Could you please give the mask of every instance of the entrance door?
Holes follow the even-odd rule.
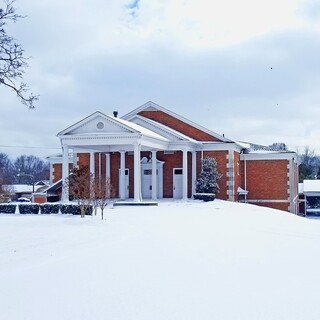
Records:
[[[129,169],[126,168],[125,171],[125,198],[129,198]],[[121,171],[119,168],[119,197],[121,193]]]
[[[142,187],[141,185],[142,197],[145,198],[151,198],[152,196],[152,170],[150,169],[143,169],[142,172]]]
[[[173,171],[173,198],[178,199],[182,199],[182,185],[183,169],[181,168],[174,168]]]

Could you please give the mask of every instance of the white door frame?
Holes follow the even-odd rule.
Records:
[[[183,168],[175,167],[177,168],[173,168],[173,198],[176,199],[182,199],[183,197]],[[180,180],[182,181],[175,181],[175,176],[179,176],[181,177]],[[177,170],[181,170],[181,174],[175,174],[176,169]],[[180,185],[180,186],[178,185],[179,183]]]
[[[124,179],[125,183],[125,197],[126,199],[129,198],[129,168],[125,168],[125,181]],[[119,169],[119,195],[121,195],[121,169]]]
[[[148,198],[152,198],[152,161],[148,162],[146,162],[146,158],[142,158],[141,161],[141,183],[142,197]],[[163,198],[163,166],[164,162],[157,160],[156,163],[156,170],[158,174],[156,175],[157,185],[157,198]],[[148,195],[143,194],[144,191],[146,187],[150,188],[150,195],[148,191]],[[150,175],[145,175],[144,172],[145,170],[149,170]],[[151,181],[146,181],[146,176],[151,179],[149,180]],[[148,186],[146,186],[146,183],[148,183]]]

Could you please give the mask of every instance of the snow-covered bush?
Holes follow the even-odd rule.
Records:
[[[81,215],[81,210],[80,205],[76,204],[62,204],[61,203],[60,208],[62,214],[66,214]],[[91,206],[87,206],[89,207],[85,209],[86,215],[92,215],[93,209],[93,207]]]
[[[41,207],[37,204],[19,204],[19,210],[20,214],[38,214],[39,212],[39,207]]]
[[[43,204],[40,206],[41,212],[41,214],[58,214],[59,212],[60,205],[58,204],[49,204],[45,203],[47,204]]]
[[[213,201],[215,198],[215,194],[211,193],[195,193],[194,195],[194,199],[197,200],[209,201]]]
[[[0,204],[0,213],[13,214],[14,214],[16,209],[16,205],[14,204]]]
[[[194,196],[195,199],[200,199],[206,201],[210,201],[214,200],[215,196],[219,191],[218,181],[222,176],[217,169],[217,162],[215,158],[211,157],[205,157],[202,161],[202,169],[200,174],[196,182],[196,193]]]

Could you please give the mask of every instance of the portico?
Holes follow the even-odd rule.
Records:
[[[125,120],[105,115],[99,111],[72,126],[62,131],[57,135],[60,139],[63,151],[62,164],[62,181],[69,177],[69,155],[71,151],[75,155],[74,166],[81,166],[84,162],[82,158],[87,154],[85,165],[89,166],[91,174],[97,178],[105,177],[111,179],[111,183],[117,187],[118,198],[124,200],[130,197],[136,202],[142,201],[142,194],[153,200],[163,197],[163,169],[164,161],[157,161],[157,152],[182,152],[182,199],[188,199],[188,152],[192,152],[192,186],[196,178],[196,151],[197,145],[192,141],[179,141],[179,143],[139,125]],[[68,185],[63,183],[62,196],[62,201],[68,201],[69,197]],[[142,180],[146,177],[150,179],[148,187],[151,193],[142,192]],[[141,173],[141,167],[145,166],[146,155],[148,155],[148,169]]]

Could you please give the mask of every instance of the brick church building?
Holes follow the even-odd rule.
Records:
[[[112,117],[98,111],[57,134],[61,141],[62,149],[62,156],[50,157],[51,182],[56,183],[67,178],[72,166],[88,166],[95,176],[109,178],[116,192],[115,197],[123,200],[130,199],[137,202],[149,199],[155,200],[164,198],[183,199],[191,198],[195,191],[195,182],[201,170],[201,159],[207,156],[214,157],[218,164],[218,171],[223,175],[219,181],[220,191],[216,198],[233,201],[242,201],[297,213],[298,195],[298,166],[296,153],[287,151],[274,151],[253,144],[236,142],[218,134],[150,101],[118,119],[116,111]],[[66,202],[69,192],[68,187],[63,184],[61,200]]]

